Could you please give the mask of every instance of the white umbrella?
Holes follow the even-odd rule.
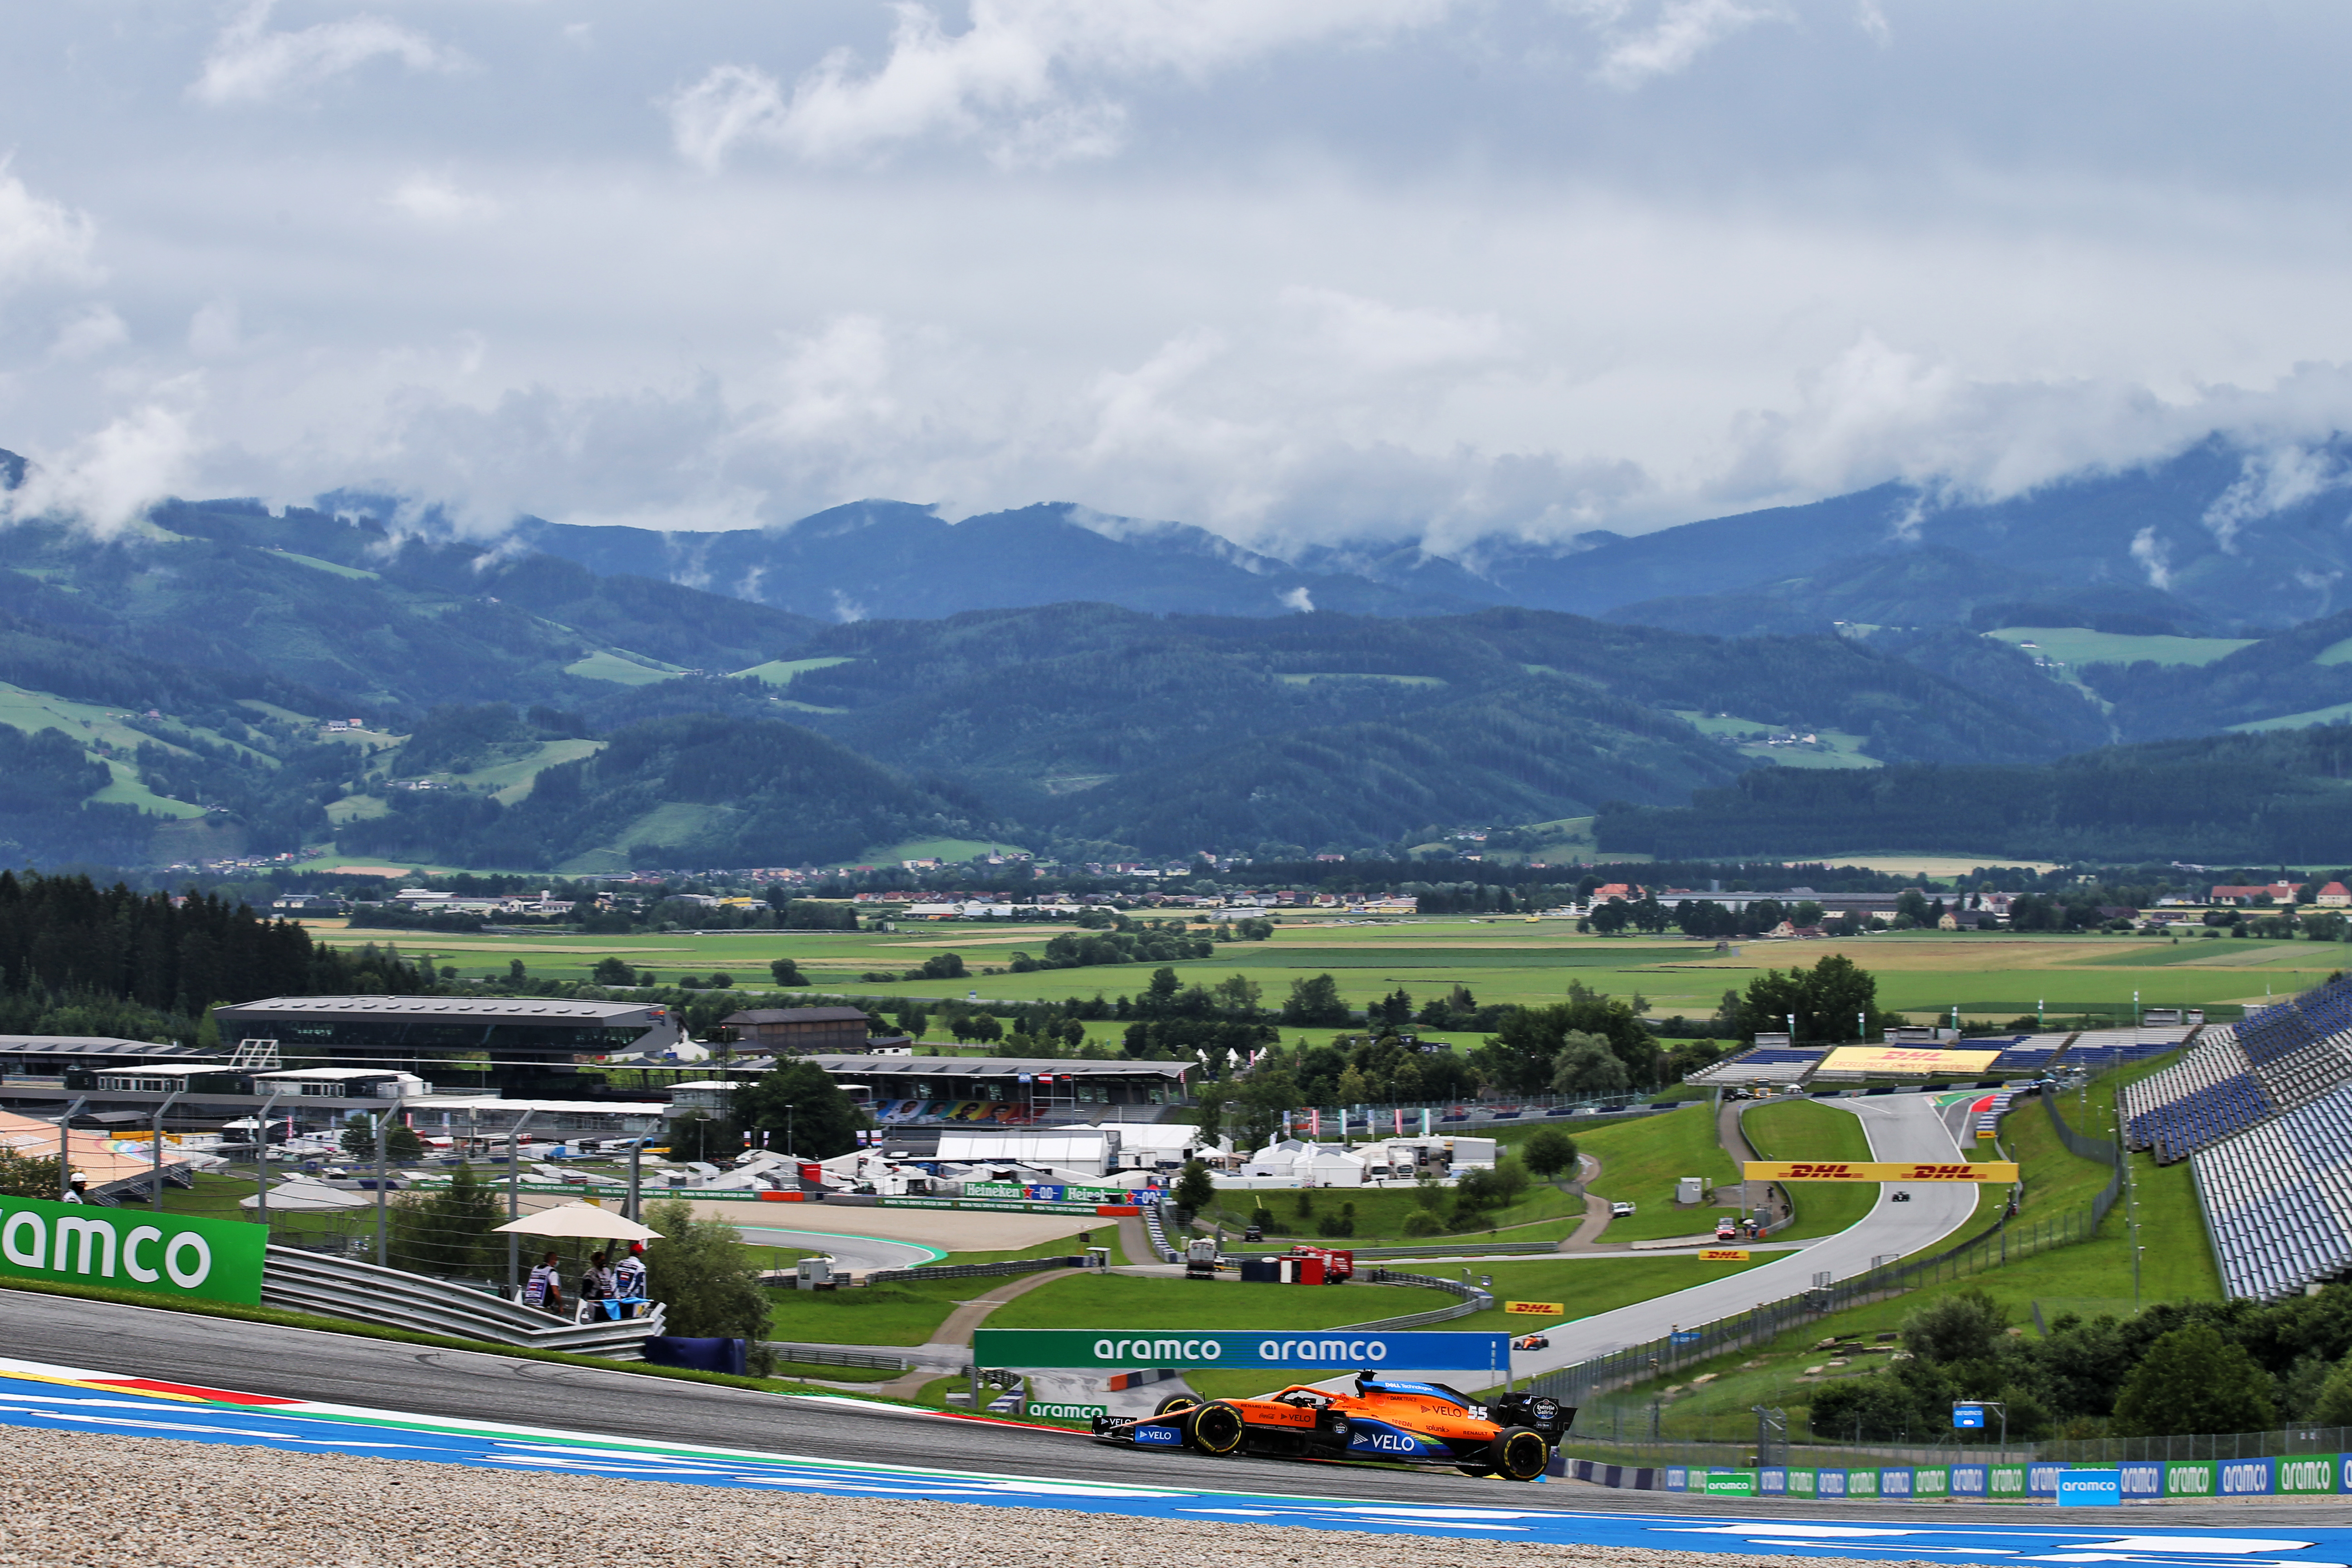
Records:
[[[526,1215],[493,1228],[498,1233],[515,1233],[553,1237],[577,1237],[632,1241],[660,1239],[662,1234],[620,1215],[588,1203],[574,1201]]]

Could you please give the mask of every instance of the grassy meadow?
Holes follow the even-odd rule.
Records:
[[[1811,963],[1830,952],[1843,952],[1877,976],[1881,1005],[1924,1020],[1958,1007],[1963,1019],[2002,1023],[2044,1007],[2051,1016],[2104,1012],[2128,1023],[2135,992],[2144,1006],[2254,1004],[2311,987],[2344,965],[2340,944],[2168,937],[1910,932],[1824,941],[1749,941],[1718,954],[1710,942],[1579,935],[1566,921],[1435,916],[1405,924],[1342,924],[1326,920],[1284,919],[1269,941],[1221,943],[1215,957],[1180,965],[1186,978],[1212,981],[1237,972],[1260,984],[1267,1005],[1278,1005],[1293,981],[1328,972],[1349,1005],[1360,1006],[1402,987],[1419,1000],[1464,984],[1483,1003],[1541,1003],[1559,998],[1571,978],[1612,995],[1641,994],[1654,1016],[1712,1016],[1725,991],[1740,989],[1763,970]],[[583,980],[600,959],[614,955],[666,981],[725,973],[742,985],[767,986],[770,962],[791,956],[815,987],[880,998],[964,996],[1009,1001],[1137,994],[1149,984],[1149,963],[982,975],[1023,950],[1036,954],[1061,925],[961,921],[885,932],[756,931],[618,936],[457,934],[346,930],[339,920],[306,922],[330,945],[390,942],[466,975],[503,975],[517,958],[535,975]],[[969,981],[864,982],[866,972],[904,973],[939,952],[957,952],[973,973]]]

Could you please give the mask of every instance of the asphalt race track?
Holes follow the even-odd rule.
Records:
[[[573,1435],[559,1462],[620,1477],[1086,1510],[1507,1539],[1904,1560],[2305,1565],[2352,1563],[2352,1510],[2334,1501],[2253,1501],[2141,1508],[2095,1517],[2027,1506],[1692,1502],[1554,1482],[1540,1487],[1374,1468],[1223,1460],[1116,1449],[1071,1434],[891,1411],[849,1400],[810,1399],[27,1293],[5,1293],[5,1354],[21,1363],[342,1406],[331,1429],[305,1413],[108,1397],[0,1372],[0,1422],[189,1436],[211,1422],[226,1441],[513,1468],[545,1465],[549,1433]],[[685,1458],[593,1453],[598,1439],[694,1448]],[[472,1422],[540,1429],[530,1434],[468,1432],[447,1424]],[[704,1444],[758,1459],[714,1464]]]

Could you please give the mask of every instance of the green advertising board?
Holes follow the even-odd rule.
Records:
[[[1735,1470],[1731,1471],[1711,1471],[1706,1475],[1703,1489],[1706,1495],[1747,1498],[1757,1497],[1758,1478],[1754,1470]]]
[[[2168,1461],[2163,1468],[2165,1497],[2210,1498],[2217,1494],[2217,1466],[2215,1461]]]
[[[1787,1495],[1790,1497],[1814,1498],[1818,1491],[1818,1471],[1811,1468],[1791,1468],[1787,1473]]]
[[[7,1197],[0,1199],[0,1274],[27,1279],[100,1285],[137,1291],[258,1305],[268,1230],[260,1225],[119,1211],[93,1205]]]
[[[2336,1489],[2336,1455],[2283,1457],[2274,1461],[2275,1490],[2281,1494],[2302,1495],[2334,1494]]]
[[[1877,1499],[1880,1491],[1880,1473],[1874,1468],[1852,1468],[1847,1471],[1847,1496],[1849,1500]]]
[[[1990,1467],[1988,1494],[1990,1500],[2021,1500],[2028,1497],[2028,1468],[2021,1465],[1996,1465]]]
[[[1038,1402],[1033,1401],[1026,1405],[1026,1413],[1031,1419],[1041,1419],[1082,1421],[1109,1415],[1107,1405]]]
[[[1949,1495],[1949,1471],[1948,1467],[1916,1467],[1913,1473],[1913,1495],[1915,1499],[1940,1500]]]

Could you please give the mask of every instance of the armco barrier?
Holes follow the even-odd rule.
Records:
[[[646,1318],[568,1326],[541,1312],[458,1285],[375,1265],[272,1246],[268,1248],[261,1293],[262,1304],[421,1331],[535,1349],[561,1351],[622,1360],[636,1359],[642,1340],[663,1331],[663,1310],[657,1303]]]
[[[801,1364],[899,1372],[907,1371],[909,1364],[903,1356],[845,1350],[834,1346],[768,1342],[765,1346],[779,1361]]]
[[[1461,1281],[1375,1268],[1367,1273],[1366,1283],[1408,1285],[1441,1290],[1464,1298],[1450,1307],[1348,1326],[1354,1329],[1400,1331],[1453,1320],[1491,1309],[1495,1300],[1488,1291]]]
[[[1087,1268],[1089,1260],[1086,1255],[1077,1255],[1010,1260],[986,1264],[932,1266],[904,1269],[877,1270],[863,1277],[866,1287],[908,1280],[1021,1275],[1066,1268]]]

